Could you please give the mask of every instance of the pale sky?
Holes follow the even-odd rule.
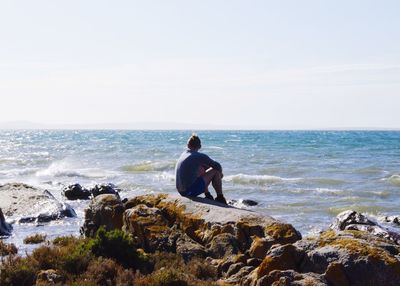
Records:
[[[232,0],[132,1],[70,1],[0,1],[0,95],[1,103],[0,122],[25,121],[49,124],[83,124],[154,122],[195,124],[199,126],[266,128],[346,128],[357,127],[400,128],[400,1],[322,1],[236,1]]]

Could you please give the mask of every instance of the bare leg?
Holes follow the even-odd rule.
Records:
[[[205,182],[206,188],[205,187],[205,192],[209,191],[208,190],[208,186],[210,185],[211,182],[217,194],[218,195],[222,195],[222,173],[214,169],[210,169],[202,176]]]

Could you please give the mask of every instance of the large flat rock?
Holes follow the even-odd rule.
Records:
[[[10,183],[0,186],[0,206],[6,218],[19,221],[20,222],[44,222],[57,219],[64,217],[71,217],[76,216],[75,212],[69,205],[59,201],[49,192],[47,190],[43,190],[21,183]]]

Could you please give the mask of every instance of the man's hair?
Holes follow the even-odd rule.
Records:
[[[199,137],[198,138],[197,134],[193,133],[191,137],[188,139],[187,146],[190,148],[200,149],[201,147],[201,141]]]

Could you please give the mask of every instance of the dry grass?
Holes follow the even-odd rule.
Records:
[[[37,244],[41,243],[45,241],[47,237],[47,235],[43,234],[35,234],[27,237],[23,240],[24,244]]]

